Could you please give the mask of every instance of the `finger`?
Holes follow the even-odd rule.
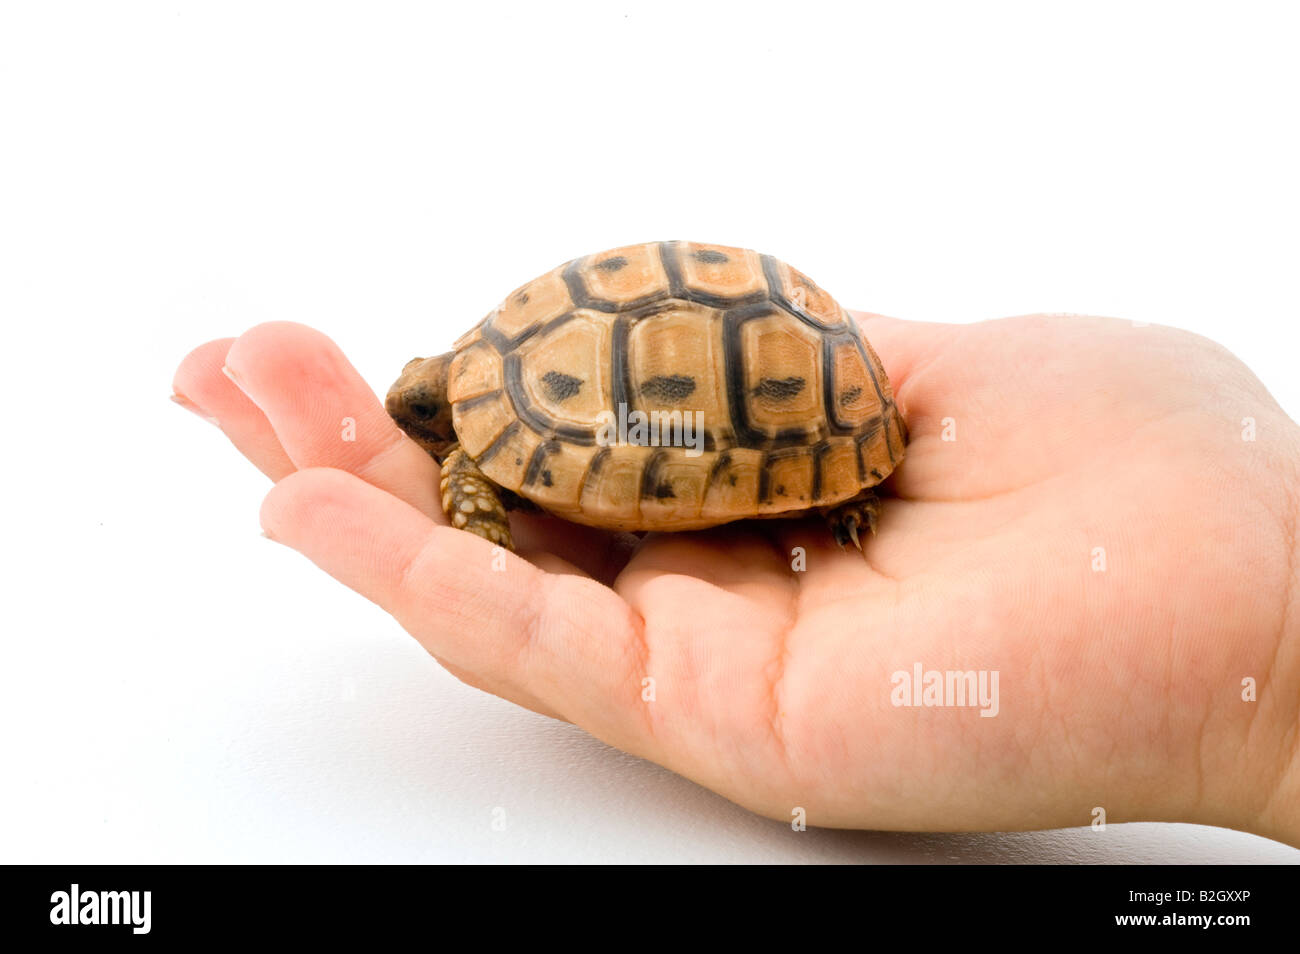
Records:
[[[196,349],[182,361],[173,381],[173,400],[217,424],[241,452],[273,480],[277,480],[295,470],[266,417],[223,370],[228,352],[235,339],[227,338],[207,343]],[[455,676],[468,684],[477,686],[472,676],[438,660]]]
[[[229,338],[205,344],[186,357],[177,373],[174,387],[179,403],[188,402],[192,410],[208,418],[216,418],[233,443],[265,473],[277,480],[296,469],[281,444],[264,412],[222,370],[234,339]],[[630,536],[562,522],[546,515],[516,514],[514,518],[516,541],[522,554],[555,572],[580,572],[611,583],[628,560],[637,540]],[[559,560],[550,559],[547,554],[558,556]]]
[[[173,385],[174,399],[215,423],[242,454],[273,480],[277,480],[293,471],[294,466],[285,452],[265,415],[221,370],[234,339],[226,338],[209,342],[198,347],[183,359],[174,376]]]
[[[348,471],[407,502],[435,520],[444,521],[437,491],[437,467],[431,458],[399,430],[372,391],[331,339],[309,327],[289,322],[271,322],[254,327],[234,342],[226,358],[226,366],[234,381],[265,414],[295,468],[330,467]]]
[[[288,476],[270,491],[260,516],[269,536],[302,552],[328,573],[387,610],[433,654],[474,678],[479,685],[512,701],[573,721],[615,745],[643,753],[647,747],[646,717],[641,699],[640,619],[611,590],[579,575],[551,575],[471,534],[433,523],[406,503],[349,474],[331,469],[308,469]]]

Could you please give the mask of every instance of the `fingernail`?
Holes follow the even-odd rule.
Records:
[[[227,366],[223,364],[221,368],[221,372],[238,387],[241,387],[239,379],[235,373]]]
[[[186,397],[178,393],[174,393],[170,396],[170,400],[215,426],[220,427],[220,423],[217,418],[210,415]]]

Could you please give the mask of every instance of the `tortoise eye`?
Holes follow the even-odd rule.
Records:
[[[418,401],[408,404],[408,410],[418,418],[426,420],[436,416],[437,411],[437,407],[434,403]]]

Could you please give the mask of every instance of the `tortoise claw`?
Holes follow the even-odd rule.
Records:
[[[850,542],[859,552],[863,552],[863,545],[858,528],[864,528],[874,535],[877,531],[877,525],[880,503],[876,495],[872,494],[843,503],[825,513],[837,545],[847,549]]]

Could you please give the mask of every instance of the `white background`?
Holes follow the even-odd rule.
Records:
[[[1101,313],[1190,328],[1223,342],[1250,364],[1294,417],[1300,410],[1296,362],[1300,202],[1296,7],[1269,3],[792,3],[574,4],[6,4],[0,14],[0,310],[4,324],[4,640],[0,676],[0,860],[60,862],[253,860],[1298,861],[1300,851],[1234,832],[1157,824],[1017,835],[916,835],[806,831],[759,819],[668,773],[454,682],[379,610],[258,534],[262,478],[211,429],[167,402],[173,367],[192,346],[272,318],[306,321],[334,336],[377,390],[385,388],[407,357],[439,351],[515,286],[567,258],[618,244],[679,237],[756,247],[800,266],[848,305],[908,317],[962,322],[1037,310]],[[491,830],[493,809],[505,809],[506,831]]]

